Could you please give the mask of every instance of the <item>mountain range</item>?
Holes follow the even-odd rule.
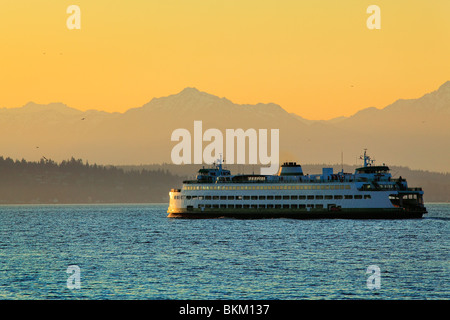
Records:
[[[178,128],[184,128],[193,133],[194,120],[202,120],[204,133],[207,128],[228,129],[280,129],[280,161],[296,161],[300,163],[340,163],[343,155],[343,162],[352,165],[360,162],[359,157],[366,148],[376,161],[375,163],[410,167],[415,169],[450,173],[450,80],[435,90],[417,99],[400,99],[382,109],[366,108],[349,117],[341,117],[326,121],[307,120],[296,114],[290,113],[275,103],[250,105],[235,104],[230,100],[212,95],[194,88],[186,88],[177,94],[153,99],[140,107],[130,109],[123,113],[111,113],[97,110],[81,111],[61,103],[39,104],[31,102],[19,108],[0,108],[0,155],[18,159],[37,160],[44,157],[59,161],[73,157],[101,164],[124,165],[134,165],[171,162],[170,153],[176,142],[171,141],[171,133]]]

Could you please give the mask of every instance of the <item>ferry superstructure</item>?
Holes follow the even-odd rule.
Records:
[[[314,218],[393,219],[420,218],[427,212],[423,202],[423,190],[419,188],[410,188],[404,178],[393,179],[388,165],[375,166],[365,150],[363,158],[364,163],[363,167],[357,168],[353,174],[341,172],[334,173],[332,168],[322,168],[322,174],[303,174],[302,166],[294,162],[283,163],[276,175],[266,175],[246,174],[232,175],[229,170],[223,169],[221,160],[211,168],[200,169],[195,180],[183,181],[182,189],[172,189],[169,194],[171,200],[167,211],[170,218],[218,218],[222,217],[241,218],[287,218],[310,219]]]

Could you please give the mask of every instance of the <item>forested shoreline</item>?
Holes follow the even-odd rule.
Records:
[[[79,203],[149,203],[168,202],[168,193],[170,189],[179,184],[182,178],[163,170],[135,170],[129,171],[113,166],[105,166],[84,162],[80,159],[73,158],[59,163],[44,158],[37,162],[29,162],[25,160],[16,160],[0,157],[0,204]]]
[[[85,160],[72,158],[58,163],[52,160],[43,158],[38,161],[15,160],[0,156],[0,204],[70,204],[93,203],[163,203],[168,202],[168,194],[171,188],[179,188],[183,180],[194,177],[198,166],[177,166],[169,164],[134,166],[110,166],[91,164]],[[450,174],[415,170],[404,167],[391,167],[393,175],[405,177],[411,187],[423,187],[425,202],[450,202]],[[251,166],[236,166],[232,168],[233,173],[253,172],[256,168]],[[304,172],[319,173],[324,165],[303,165]],[[347,172],[353,172],[355,166],[347,166],[343,168]],[[335,166],[335,172],[339,169]]]

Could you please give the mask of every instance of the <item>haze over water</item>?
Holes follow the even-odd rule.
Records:
[[[310,299],[450,299],[449,244],[450,204],[428,204],[428,214],[421,220],[296,220],[284,219],[250,220],[221,219],[207,220],[179,220],[166,218],[167,205],[96,205],[0,206],[0,299],[281,299],[285,300]],[[381,288],[372,290],[367,287],[367,267],[376,264],[381,270]],[[69,274],[65,272],[70,264],[80,266],[81,289],[67,289]]]

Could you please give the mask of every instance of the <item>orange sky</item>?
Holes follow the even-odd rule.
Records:
[[[289,0],[132,0],[128,1],[84,0],[59,1],[49,0],[2,0],[0,7],[0,107],[19,107],[30,101],[40,103],[61,102],[82,110],[93,109],[122,112],[133,107],[139,107],[153,98],[177,93],[188,86],[241,103],[273,102],[308,119],[328,119],[339,116],[348,116],[365,107],[384,107],[399,98],[416,98],[436,89],[450,78],[450,0],[373,0],[311,1]],[[369,30],[366,26],[367,6],[377,4],[381,10],[381,30]],[[69,30],[66,25],[68,5],[77,4],[81,10],[81,30]]]

